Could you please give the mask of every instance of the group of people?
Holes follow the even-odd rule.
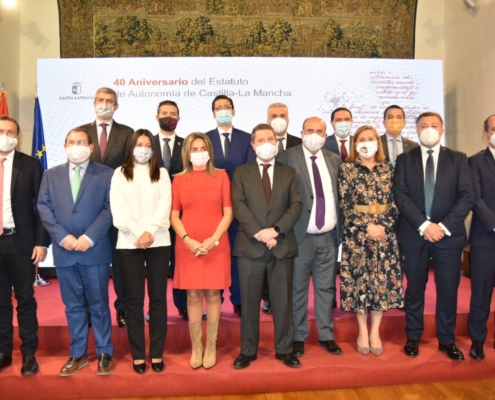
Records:
[[[234,104],[228,96],[216,96],[211,108],[218,127],[206,133],[192,132],[184,140],[174,133],[180,120],[178,104],[168,99],[159,103],[156,118],[160,132],[156,135],[145,129],[134,130],[113,120],[119,102],[116,92],[106,87],[97,90],[94,102],[96,121],[70,130],[64,142],[68,162],[43,172],[39,161],[15,150],[20,129],[13,117],[0,117],[0,225],[0,371],[12,363],[13,337],[11,287],[16,297],[22,360],[22,375],[32,375],[40,369],[34,355],[38,344],[36,308],[33,285],[36,264],[45,259],[50,237],[71,339],[70,356],[59,375],[70,376],[88,364],[88,328],[92,326],[96,344],[97,375],[109,374],[114,370],[108,285],[111,270],[117,299],[115,305],[118,326],[127,327],[134,372],[146,373],[145,321],[149,321],[149,353],[152,371],[164,370],[163,354],[167,328],[167,277],[173,276],[173,296],[179,315],[188,321],[191,340],[191,368],[212,368],[216,363],[216,345],[224,288],[229,288],[234,312],[241,317],[241,346],[233,367],[241,370],[257,359],[260,310],[273,315],[276,358],[289,367],[299,368],[309,333],[308,316],[309,284],[312,275],[319,346],[335,356],[343,353],[334,339],[333,310],[335,300],[339,245],[342,249],[340,268],[340,308],[356,314],[358,324],[357,351],[378,356],[384,352],[379,329],[384,310],[404,307],[406,319],[406,356],[417,357],[422,333],[426,283],[432,261],[437,291],[437,334],[440,350],[456,361],[465,359],[455,342],[456,310],[462,248],[468,243],[464,221],[471,209],[472,298],[469,319],[472,359],[483,360],[495,266],[490,253],[495,246],[495,203],[489,195],[495,190],[495,115],[486,119],[483,132],[489,144],[486,150],[471,157],[440,145],[443,129],[443,118],[436,112],[423,112],[416,121],[419,144],[402,136],[406,115],[401,106],[391,105],[384,112],[385,135],[380,136],[375,128],[365,124],[352,133],[352,111],[337,107],[331,114],[332,135],[328,135],[326,122],[317,116],[304,120],[301,138],[288,134],[289,112],[287,105],[277,102],[268,106],[267,123],[260,123],[249,133],[233,128]],[[149,314],[144,316],[145,284],[149,299]],[[202,320],[206,318],[206,341],[204,346]],[[407,278],[407,288],[403,290],[403,273]]]

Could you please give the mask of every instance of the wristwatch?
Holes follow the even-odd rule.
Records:
[[[275,224],[274,229],[278,234],[281,234],[282,232],[281,228],[276,225]]]
[[[218,246],[220,242],[218,241],[220,240],[218,240],[213,237],[211,238],[214,239],[214,245],[217,246]]]

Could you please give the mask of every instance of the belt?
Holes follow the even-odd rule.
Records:
[[[17,233],[16,228],[3,228],[3,235],[11,235]]]
[[[382,213],[383,212],[387,211],[390,206],[390,204],[369,203],[371,204],[367,205],[354,205],[354,209],[359,212],[368,213],[374,215],[378,215]]]

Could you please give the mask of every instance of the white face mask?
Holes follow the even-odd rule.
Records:
[[[75,164],[79,164],[89,159],[90,153],[90,148],[86,146],[74,145],[72,146],[66,147],[65,151],[69,161]]]
[[[100,103],[95,106],[95,111],[99,118],[106,120],[112,118],[114,111],[113,107],[108,106],[106,103]]]
[[[151,158],[153,153],[151,148],[143,147],[135,147],[133,151],[133,155],[134,157],[138,162],[143,164],[148,162]]]
[[[18,143],[18,139],[16,138],[12,138],[4,134],[5,135],[0,135],[0,151],[5,152],[9,152],[13,150],[17,145]]]
[[[495,146],[495,134],[492,134],[489,139],[489,143],[493,146]]]
[[[376,153],[378,149],[378,142],[376,141],[370,141],[366,142],[360,142],[356,145],[356,149],[359,154],[363,157],[367,159],[373,157]]]
[[[424,146],[432,146],[436,144],[439,140],[440,136],[439,132],[433,128],[429,127],[421,131],[421,132],[419,137],[421,142]]]
[[[339,122],[335,123],[335,132],[339,137],[343,138],[347,137],[350,133],[351,131],[352,123],[350,122]]]
[[[280,134],[284,132],[286,130],[288,123],[285,119],[279,117],[274,119],[270,122],[271,127],[272,127],[276,134]]]
[[[209,153],[207,152],[196,152],[190,154],[190,160],[193,165],[198,168],[203,168],[207,163],[210,159]]]
[[[326,138],[321,136],[316,133],[315,133],[307,135],[303,134],[302,139],[302,141],[304,145],[309,151],[314,152],[318,151],[319,149],[323,147]]]
[[[273,144],[267,142],[261,145],[257,145],[255,151],[258,157],[263,160],[268,160],[266,161],[273,159],[278,153],[278,147]]]

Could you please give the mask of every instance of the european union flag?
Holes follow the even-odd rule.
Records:
[[[47,156],[44,136],[44,132],[42,119],[41,110],[38,97],[35,98],[34,121],[33,135],[32,150],[32,156],[38,158],[40,161],[44,171],[47,169]]]

